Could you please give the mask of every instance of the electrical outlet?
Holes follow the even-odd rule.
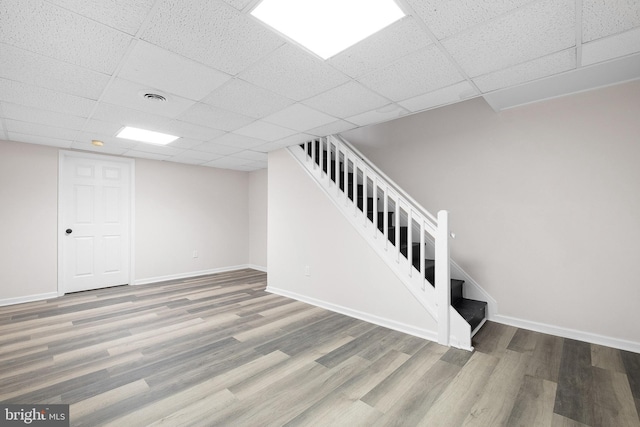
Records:
[[[311,275],[310,272],[310,266],[305,266],[304,272],[305,276],[309,276]]]
[[[198,258],[199,255],[197,250],[194,250],[192,256],[194,258]]]

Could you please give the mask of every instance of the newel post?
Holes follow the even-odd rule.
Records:
[[[438,343],[449,346],[450,326],[450,317],[449,313],[451,300],[450,302],[450,261],[449,240],[450,234],[448,220],[448,211],[442,210],[437,213],[437,229],[435,243],[435,285],[436,301],[438,317]]]

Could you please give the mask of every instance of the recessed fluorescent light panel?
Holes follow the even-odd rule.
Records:
[[[329,58],[373,34],[405,16],[394,0],[262,0],[251,13],[255,17],[274,29],[325,59]]]
[[[178,136],[171,135],[132,127],[124,127],[115,137],[126,139],[142,142],[160,145],[166,145],[178,139]]]

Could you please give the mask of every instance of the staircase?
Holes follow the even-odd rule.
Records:
[[[487,319],[487,302],[465,298],[464,280],[450,277],[449,241],[453,237],[448,228],[448,212],[440,211],[437,218],[430,214],[344,140],[337,136],[328,136],[288,149],[380,255],[412,293],[438,323],[438,342],[442,344],[472,350],[471,339]]]

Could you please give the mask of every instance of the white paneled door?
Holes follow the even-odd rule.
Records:
[[[133,160],[70,152],[60,152],[59,209],[59,269],[60,293],[74,292],[126,284],[130,283],[131,270],[132,196],[132,189],[134,165]]]

